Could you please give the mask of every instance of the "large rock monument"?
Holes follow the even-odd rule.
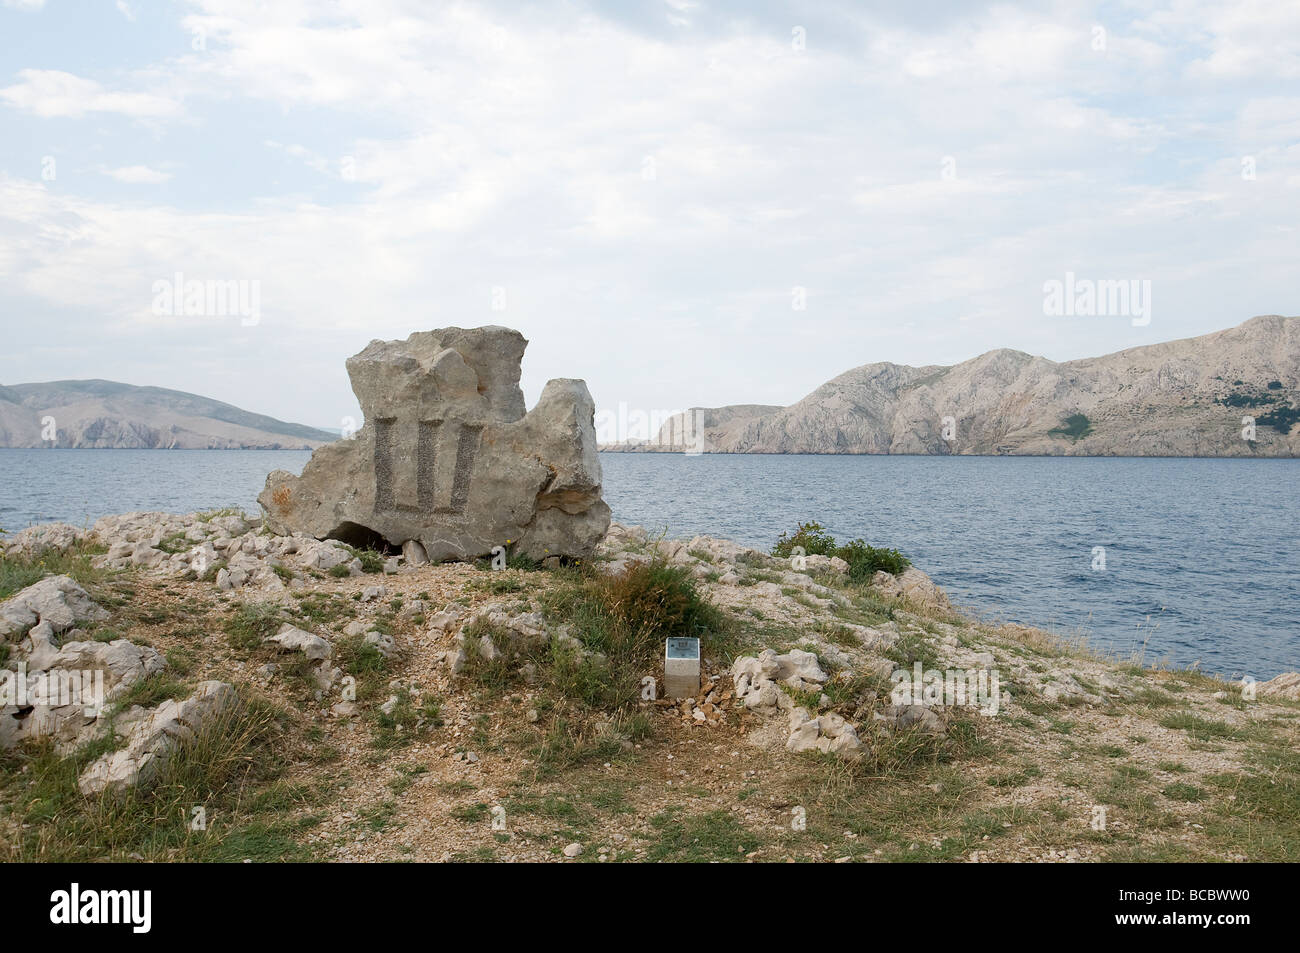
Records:
[[[364,426],[354,434],[317,449],[299,477],[281,470],[271,472],[259,500],[272,532],[338,539],[354,544],[388,543],[419,559],[412,542],[418,542],[429,560],[467,559],[488,555],[497,545],[533,558],[589,556],[608,529],[611,514],[601,495],[601,469],[596,450],[593,401],[583,380],[555,379],[548,382],[537,405],[527,413],[519,382],[526,339],[516,330],[491,326],[473,329],[449,328],[413,333],[406,341],[374,341],[346,362],[352,385],[365,417]]]

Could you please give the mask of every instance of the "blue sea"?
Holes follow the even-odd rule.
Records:
[[[667,530],[672,537],[701,533],[733,539],[765,549],[800,520],[818,520],[837,537],[900,549],[944,587],[954,601],[987,618],[1043,626],[1064,635],[1083,635],[1099,650],[1181,665],[1199,664],[1206,672],[1263,679],[1300,667],[1300,460],[1125,458],[602,454],[606,496],[618,521]],[[310,455],[304,451],[0,450],[0,526],[11,531],[54,519],[86,525],[102,515],[146,508],[182,512],[234,505],[256,512],[256,496],[272,468],[299,472]]]

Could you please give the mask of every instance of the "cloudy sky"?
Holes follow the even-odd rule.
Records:
[[[508,324],[531,339],[522,382],[531,404],[549,377],[585,377],[600,407],[660,409],[739,402],[791,403],[839,372],[866,362],[953,363],[1000,346],[1066,359],[1217,330],[1262,313],[1300,314],[1300,4],[1288,2],[980,3],[585,2],[444,4],[406,0],[175,0],[0,0],[0,383],[96,377],[189,390],[294,421],[334,427],[355,409],[342,361],[370,341],[448,325]],[[1151,322],[1138,327],[1125,315],[1045,316],[1044,284],[1070,272],[1080,279],[1151,281]],[[241,282],[258,293],[258,319],[160,309],[155,291],[180,272],[186,281]]]

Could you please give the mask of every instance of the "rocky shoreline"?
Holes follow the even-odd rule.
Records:
[[[1248,846],[1233,801],[1258,782],[1260,761],[1296,750],[1300,674],[1249,686],[1095,657],[1040,630],[979,622],[960,613],[925,574],[914,568],[853,584],[842,559],[810,555],[796,563],[718,538],[670,540],[615,523],[583,565],[433,563],[304,536],[279,536],[245,513],[135,513],[103,518],[87,530],[62,524],[32,527],[4,540],[0,561],[44,576],[0,601],[4,665],[35,684],[50,671],[102,673],[104,704],[93,714],[81,698],[0,706],[0,751],[8,751],[0,830],[30,846],[34,828],[17,805],[26,761],[42,750],[77,767],[68,812],[121,810],[168,786],[213,736],[244,729],[250,710],[272,710],[289,783],[319,791],[319,811],[287,805],[278,819],[309,817],[279,855],[335,859],[684,860],[666,832],[701,823],[723,827],[738,859],[1112,859],[1177,850],[1196,857],[1230,858]],[[700,693],[684,700],[658,697],[664,668],[656,609],[618,630],[607,613],[641,597],[631,584],[659,573],[706,612]],[[810,799],[810,786],[852,791],[865,804],[904,795],[944,803],[960,789],[960,811],[924,809],[883,827],[846,800],[828,817]],[[630,813],[573,805],[585,824],[560,823],[537,803],[581,801],[584,790],[615,789]],[[919,678],[930,672],[970,679],[971,700],[923,695]],[[660,652],[635,656],[610,633],[640,631]],[[1197,818],[1219,809],[1232,821],[1226,834]],[[901,699],[898,688],[915,671],[916,695]],[[973,817],[983,832],[973,841],[958,821]],[[1293,754],[1282,783],[1298,784]],[[1095,829],[1098,807],[1112,826]],[[995,692],[975,702],[977,684]],[[384,814],[366,821],[369,801]],[[624,660],[635,681],[620,682]]]

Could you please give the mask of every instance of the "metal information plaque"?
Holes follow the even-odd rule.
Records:
[[[698,660],[700,656],[700,642],[698,638],[673,637],[667,639],[666,659],[685,659]]]
[[[666,640],[664,674],[664,687],[666,696],[674,699],[694,697],[700,692],[700,642],[698,638],[673,637]]]

